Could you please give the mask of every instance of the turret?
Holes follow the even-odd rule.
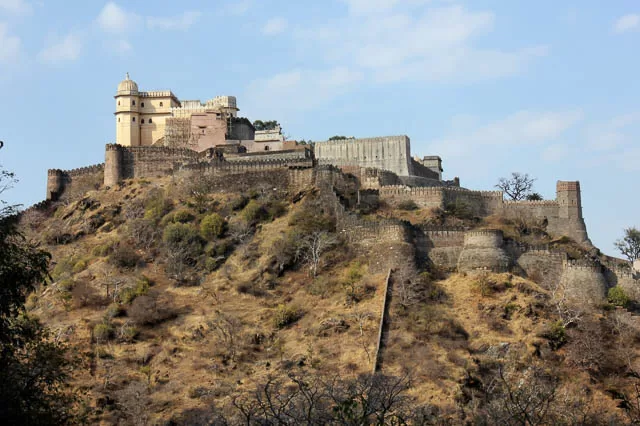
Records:
[[[116,122],[116,143],[125,146],[140,146],[140,104],[138,86],[135,81],[131,80],[127,72],[125,80],[121,81],[118,87],[117,93],[114,97],[116,101],[116,110],[115,114]]]
[[[117,144],[106,144],[104,175],[104,185],[107,187],[112,187],[118,184],[123,178],[123,171],[122,167],[123,157],[123,148]]]
[[[64,189],[64,181],[65,179],[63,171],[58,169],[48,169],[47,185],[47,189],[46,200],[57,201],[61,195]]]
[[[563,234],[571,237],[578,242],[591,244],[588,238],[586,227],[582,213],[581,196],[580,183],[577,181],[558,181],[556,199],[559,205],[559,210],[558,215],[564,229],[561,230]]]

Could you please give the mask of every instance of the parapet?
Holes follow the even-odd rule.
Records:
[[[558,192],[565,191],[580,191],[580,185],[579,181],[558,181],[557,184],[557,190]]]

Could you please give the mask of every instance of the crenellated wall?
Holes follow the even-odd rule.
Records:
[[[566,296],[574,302],[595,305],[603,303],[608,285],[603,272],[603,268],[601,264],[587,260],[566,260],[563,264],[563,271],[560,282],[564,289]]]
[[[498,230],[475,230],[464,233],[464,245],[458,260],[458,271],[462,272],[467,271],[484,270],[488,270],[496,272],[508,272],[513,262],[504,249],[504,240],[502,231]]]
[[[70,170],[52,169],[48,170],[46,200],[56,201],[68,198],[73,192],[86,191],[93,189],[97,189],[100,185],[102,181],[102,176],[104,172],[104,163]]]

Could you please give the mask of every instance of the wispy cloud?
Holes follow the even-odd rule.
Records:
[[[181,30],[183,31],[188,29],[197,22],[202,15],[202,13],[198,11],[186,11],[179,15],[171,17],[147,17],[147,25],[150,29],[173,30]]]
[[[548,53],[548,46],[536,45],[510,50],[498,48],[480,48],[475,46],[475,39],[494,30],[496,18],[491,11],[472,11],[462,6],[424,7],[425,1],[415,0],[404,2],[389,0],[376,0],[372,2],[361,0],[345,0],[349,6],[349,15],[342,19],[319,27],[299,28],[294,32],[298,42],[307,50],[322,54],[327,61],[344,64],[365,71],[372,81],[385,82],[400,80],[452,82],[456,83],[499,78],[525,71],[532,62]]]
[[[113,2],[108,2],[100,12],[97,18],[97,23],[101,29],[109,33],[122,34],[133,30],[140,25],[141,19],[137,14],[127,11],[115,3]]]
[[[442,155],[453,157],[471,156],[488,146],[492,146],[496,149],[501,146],[516,146],[553,144],[569,129],[576,125],[584,117],[580,110],[558,111],[545,111],[547,112],[523,110],[512,114],[504,118],[459,133],[454,130],[446,137],[433,141],[429,144],[431,152],[438,152]],[[550,145],[541,147],[543,158],[549,160],[557,159],[561,154],[565,154],[567,147]]]
[[[255,80],[250,83],[247,91],[251,94],[250,101],[251,105],[247,109],[257,116],[266,114],[275,115],[282,115],[295,111],[306,111],[327,103],[362,79],[362,74],[351,70],[345,67],[337,67],[326,70],[297,69],[278,74],[269,78]],[[295,103],[290,101],[296,99]]]
[[[38,53],[38,58],[40,61],[52,64],[58,64],[64,62],[75,61],[80,55],[83,45],[80,37],[76,34],[67,34],[64,38],[54,41]]]
[[[23,0],[0,0],[0,12],[5,12],[14,15],[27,15],[32,13],[33,9],[32,5],[27,2]]]
[[[223,6],[221,10],[222,14],[229,15],[237,16],[241,16],[247,14],[253,5],[253,0],[235,0],[237,1],[232,1]]]
[[[627,32],[632,30],[636,30],[640,29],[640,14],[628,14],[623,16],[616,20],[613,27],[614,32],[618,33],[622,33]]]
[[[21,42],[20,37],[9,34],[7,26],[5,23],[0,22],[0,63],[6,63],[10,62],[14,60],[19,56],[21,49]]]
[[[263,34],[268,35],[275,35],[283,32],[287,27],[287,20],[281,17],[276,17],[268,20],[264,26],[262,30]]]

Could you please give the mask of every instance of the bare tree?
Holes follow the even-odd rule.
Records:
[[[301,241],[302,257],[305,263],[309,265],[311,276],[316,277],[321,261],[321,255],[338,243],[338,238],[334,235],[326,231],[315,231],[310,234]]]
[[[640,259],[640,230],[634,227],[631,227],[624,230],[625,236],[621,239],[617,240],[614,244],[617,249],[626,257],[632,262],[637,259]]]
[[[531,177],[527,174],[523,174],[516,172],[512,172],[511,178],[500,178],[495,187],[503,191],[509,200],[518,201],[526,199],[529,194],[530,196],[533,184],[536,179]]]
[[[551,288],[551,301],[559,317],[563,327],[565,328],[570,325],[577,324],[585,313],[580,304],[574,303],[571,299],[571,294],[567,291],[566,287],[559,282],[555,282]]]
[[[238,342],[242,328],[241,322],[236,318],[216,310],[216,314],[214,319],[208,321],[207,325],[216,332],[225,349],[230,360],[235,361],[237,350]]]

